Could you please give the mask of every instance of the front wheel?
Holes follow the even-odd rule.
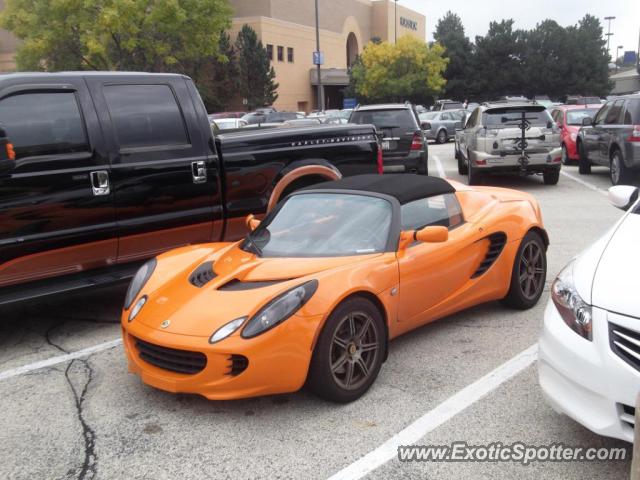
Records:
[[[587,156],[585,147],[582,141],[578,143],[579,162],[579,166],[578,170],[581,175],[591,174],[591,164]]]
[[[568,150],[565,144],[562,144],[561,160],[563,165],[569,165],[573,162],[569,159]]]
[[[354,297],[340,304],[329,317],[321,333],[314,351],[309,370],[307,385],[316,395],[335,402],[346,403],[356,400],[366,392],[378,376],[385,353],[386,344],[383,318],[376,306],[364,298]]]
[[[545,185],[555,185],[558,183],[560,175],[560,169],[548,169],[543,171],[543,180]]]
[[[516,309],[523,310],[531,308],[537,303],[543,291],[546,279],[547,265],[545,244],[540,234],[534,231],[529,231],[522,240],[514,261],[508,294],[502,301],[505,305]]]

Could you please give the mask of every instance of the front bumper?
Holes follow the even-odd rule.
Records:
[[[519,163],[520,154],[513,154],[489,153],[482,151],[471,151],[471,159],[474,167],[481,171],[489,171],[493,170],[500,171],[516,171],[524,169],[530,172],[541,172],[549,168],[560,168],[561,162],[561,148],[559,147],[543,153],[534,153],[528,154],[528,162],[524,167]]]
[[[294,315],[278,326],[252,339],[242,339],[239,330],[229,337],[213,345],[209,344],[208,338],[176,334],[151,328],[135,320],[130,323],[123,319],[122,330],[129,371],[138,375],[144,383],[159,389],[175,393],[189,393],[198,394],[212,400],[225,400],[298,391],[302,387],[306,379],[311,358],[313,341],[317,329],[322,321],[322,317],[301,317]],[[159,367],[142,359],[135,339],[160,347],[203,353],[206,357],[206,367],[197,373],[191,374],[179,373]],[[231,375],[232,355],[245,357],[249,362],[245,369],[237,375]]]
[[[551,299],[546,307],[543,331],[540,339],[538,368],[539,382],[546,400],[553,409],[565,414],[595,433],[632,442],[634,437],[634,419],[632,413],[636,403],[636,398],[640,389],[640,373],[616,355],[609,346],[608,323],[611,319],[612,313],[593,307],[593,341],[586,340],[574,332],[565,324]],[[621,321],[616,315],[616,322],[629,328],[640,331],[640,321],[633,319]]]

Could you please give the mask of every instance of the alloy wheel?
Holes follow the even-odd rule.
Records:
[[[621,168],[620,161],[620,156],[615,152],[611,160],[610,172],[611,180],[614,185],[617,185],[620,181]]]
[[[346,390],[355,390],[362,386],[370,376],[375,366],[380,350],[378,335],[373,318],[366,313],[358,311],[349,313],[339,323],[332,338],[330,357],[332,374],[335,381],[340,387]]]
[[[535,298],[543,287],[545,279],[544,259],[544,255],[538,243],[534,241],[529,241],[522,250],[519,267],[519,281],[522,294],[529,300]]]

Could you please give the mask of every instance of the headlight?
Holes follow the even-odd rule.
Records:
[[[155,257],[144,264],[138,271],[133,278],[129,286],[125,299],[125,310],[128,310],[131,306],[134,300],[138,295],[152,274],[155,269],[157,262]]]
[[[312,280],[289,290],[277,297],[260,310],[256,315],[252,317],[244,328],[241,334],[243,338],[252,338],[272,328],[286,320],[299,310],[311,297],[316,291],[318,284],[317,280]]]
[[[584,338],[590,341],[592,340],[592,310],[590,305],[586,304],[575,289],[573,279],[573,268],[574,262],[570,262],[560,273],[552,285],[551,297],[562,318],[569,327]]]
[[[230,322],[220,327],[210,338],[208,342],[212,344],[220,341],[226,338],[236,331],[239,327],[243,324],[247,317],[241,317]]]
[[[571,140],[575,142],[577,138],[577,133],[574,132],[570,134],[570,136]]]
[[[142,308],[145,304],[147,300],[147,296],[145,295],[139,299],[133,307],[129,315],[128,320],[130,322],[134,320]]]

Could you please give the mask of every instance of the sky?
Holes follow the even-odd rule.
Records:
[[[487,32],[490,21],[506,18],[514,19],[516,28],[527,29],[533,28],[540,21],[549,18],[564,26],[573,25],[587,13],[600,18],[606,32],[607,24],[604,20],[604,16],[613,16],[617,18],[611,21],[611,30],[614,34],[610,42],[610,50],[614,56],[616,47],[622,44],[625,50],[638,50],[640,30],[640,0],[484,0],[479,2],[471,0],[398,0],[400,4],[424,14],[427,18],[427,39],[432,40],[437,21],[450,9],[461,17],[467,36],[473,41],[476,35],[483,35]]]

